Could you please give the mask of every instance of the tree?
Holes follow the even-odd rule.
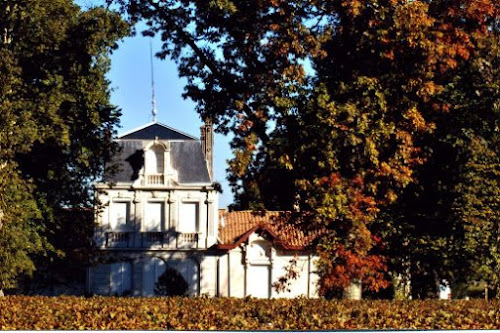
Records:
[[[386,225],[384,229],[376,222],[382,208],[395,203],[405,188],[416,181],[417,171],[429,158],[424,139],[432,137],[440,124],[464,111],[452,112],[455,108],[444,92],[465,65],[476,59],[478,46],[487,38],[497,33],[492,27],[498,19],[498,9],[492,1],[406,1],[402,0],[344,1],[256,1],[117,1],[133,22],[144,18],[149,26],[145,34],[161,34],[164,44],[159,57],[170,56],[178,62],[180,75],[188,79],[184,96],[196,101],[201,118],[210,118],[221,132],[233,131],[234,158],[230,162],[230,177],[239,207],[274,209],[301,208],[294,222],[307,229],[326,230],[317,245],[321,258],[321,288],[323,292],[347,286],[352,280],[362,280],[368,288],[376,289],[387,286],[385,279],[386,258],[383,253],[385,231],[398,226]]]
[[[47,242],[54,222],[61,208],[93,206],[91,181],[101,175],[108,161],[117,148],[112,139],[120,112],[109,103],[109,81],[104,77],[109,67],[108,55],[116,46],[116,42],[128,33],[128,27],[118,14],[101,8],[82,11],[69,0],[45,1],[31,0],[22,2],[16,1],[3,1],[0,5],[0,120],[0,233],[0,289],[14,287],[21,273],[31,273],[35,269],[31,255],[59,252]]]
[[[397,228],[387,229],[390,251],[394,252],[391,268],[401,274],[409,274],[414,297],[435,296],[440,280],[445,279],[455,286],[481,280],[486,281],[492,289],[498,289],[498,281],[500,274],[498,256],[499,197],[500,185],[498,181],[500,169],[499,158],[500,149],[498,133],[499,123],[499,82],[498,67],[499,54],[498,35],[485,40],[478,45],[476,57],[471,61],[462,64],[460,69],[444,88],[442,97],[451,107],[450,112],[442,115],[436,122],[436,131],[430,136],[420,138],[428,154],[428,162],[416,170],[416,183],[408,187],[395,206],[388,210],[381,221],[392,221]]]
[[[185,295],[188,289],[189,285],[184,278],[175,268],[167,267],[164,273],[159,276],[158,280],[155,285],[155,294],[163,296],[181,296]]]
[[[457,178],[452,187],[452,191],[456,194],[451,205],[451,218],[455,221],[454,229],[459,231],[455,247],[452,263],[454,268],[461,268],[463,273],[452,276],[450,280],[455,282],[485,281],[498,297],[500,297],[500,217],[498,213],[500,209],[500,48],[499,26],[495,26],[496,35],[484,41],[479,47],[481,53],[455,81],[451,88],[461,87],[452,91],[455,105],[466,110],[467,115],[448,125],[460,129],[455,140],[448,138],[454,145],[459,153],[460,163],[449,163],[457,168]]]

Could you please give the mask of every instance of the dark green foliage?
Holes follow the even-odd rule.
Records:
[[[460,70],[445,88],[443,96],[450,105],[457,105],[455,110],[440,115],[437,121],[437,129],[432,135],[421,137],[421,145],[426,148],[427,162],[416,170],[416,182],[408,187],[395,205],[382,213],[380,222],[389,245],[386,249],[391,257],[391,270],[411,276],[414,297],[430,297],[435,296],[437,285],[443,278],[452,283],[452,288],[475,283],[487,284],[491,289],[490,296],[498,294],[500,274],[500,213],[500,107],[499,36],[485,40],[478,48],[477,58],[470,62],[462,64]],[[393,227],[386,228],[387,223]]]
[[[54,222],[50,226],[50,233],[47,233],[47,241],[56,249],[58,249],[61,254],[57,256],[32,256],[35,262],[36,270],[32,276],[25,276],[20,279],[16,292],[23,294],[37,294],[52,295],[57,294],[57,289],[79,293],[83,293],[86,280],[86,273],[87,267],[93,263],[97,255],[97,251],[92,245],[95,225],[93,209],[59,209],[54,211]]]
[[[158,280],[155,285],[155,294],[162,296],[181,296],[185,295],[188,289],[188,284],[180,272],[173,268],[167,267],[164,273],[159,276]]]
[[[93,206],[92,181],[101,176],[118,147],[112,141],[119,119],[119,110],[109,103],[109,83],[105,76],[109,68],[109,53],[117,47],[116,41],[128,34],[128,28],[119,15],[102,8],[96,8],[83,12],[70,0],[43,1],[38,0],[23,1],[1,1],[0,6],[0,240],[5,245],[0,247],[0,289],[15,287],[18,276],[22,273],[31,273],[34,269],[31,254],[54,256],[62,252],[49,245],[53,233],[59,226],[61,208],[80,208]]]

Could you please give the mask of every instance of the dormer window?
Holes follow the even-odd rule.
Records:
[[[170,185],[177,182],[177,173],[170,164],[170,142],[168,141],[164,142],[156,140],[145,148],[144,161],[144,173],[145,185]]]
[[[147,150],[145,156],[145,172],[150,175],[155,174],[164,174],[165,150],[161,145],[155,145]]]
[[[147,150],[146,149],[145,158],[145,172],[146,176],[147,184],[154,185],[164,185],[165,157],[165,151],[164,147],[158,144],[156,144]]]

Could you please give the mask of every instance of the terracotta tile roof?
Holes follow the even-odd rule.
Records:
[[[261,230],[265,230],[273,239],[275,243],[287,249],[303,249],[308,245],[310,245],[315,236],[314,234],[306,234],[296,226],[286,223],[289,213],[276,211],[257,212],[251,211],[237,211],[229,212],[225,210],[219,210],[219,236],[220,242],[218,247],[222,249],[230,249],[234,248],[243,242],[254,232]]]

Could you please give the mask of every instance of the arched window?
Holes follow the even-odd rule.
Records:
[[[164,173],[164,151],[165,151],[163,147],[159,145],[155,145],[146,151],[145,162],[145,170],[146,174],[160,174]]]
[[[110,264],[110,295],[132,295],[132,262],[119,262]]]

